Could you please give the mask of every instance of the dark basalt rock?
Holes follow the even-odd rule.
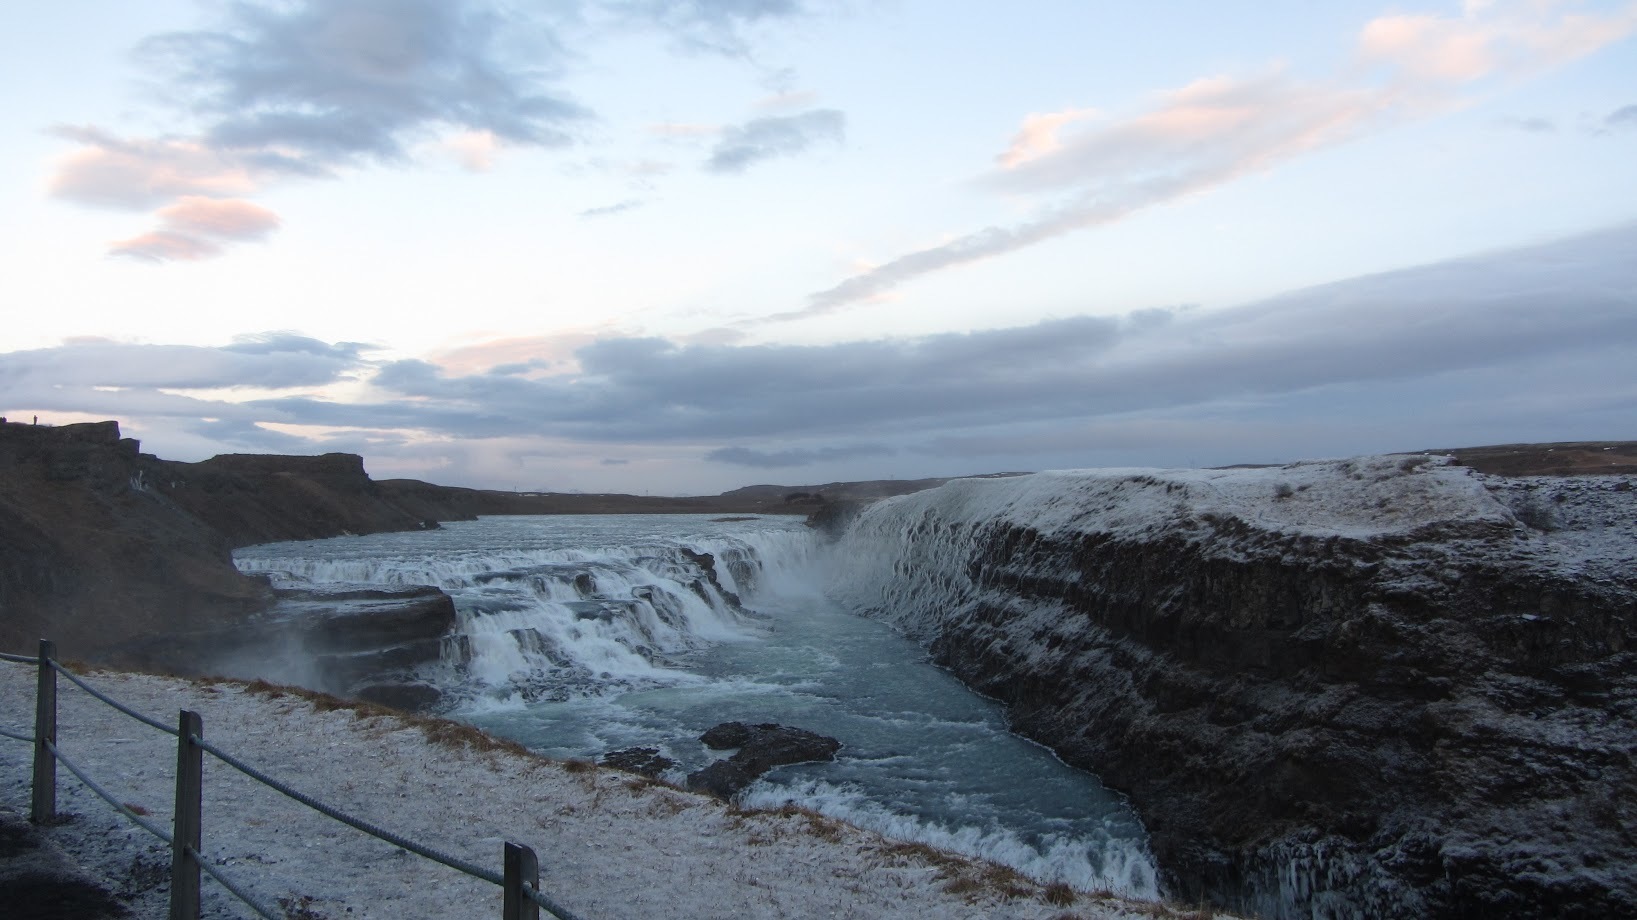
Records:
[[[352,691],[355,698],[406,712],[416,713],[432,711],[442,700],[444,695],[436,686],[423,682],[408,682],[404,683],[380,683],[364,685]]]
[[[642,747],[634,747],[605,753],[599,762],[604,765],[650,777],[657,778],[677,766],[676,761],[661,755],[658,748]]]
[[[1524,526],[1450,520],[1407,535],[1312,537],[1257,528],[1237,518],[1216,518],[1197,527],[1129,539],[1093,530],[1042,532],[1011,522],[985,525],[967,562],[972,591],[961,605],[942,605],[919,627],[937,662],[1008,707],[1013,727],[1127,794],[1145,821],[1169,896],[1267,917],[1637,917],[1637,574],[1611,562],[1592,572],[1540,563],[1540,541]],[[1614,482],[1485,483],[1503,503],[1530,487],[1563,521],[1557,540],[1622,492]],[[1583,531],[1629,557],[1632,505]]]
[[[728,799],[776,766],[815,761],[831,761],[842,745],[838,740],[805,730],[772,723],[750,725],[740,722],[729,722],[717,725],[702,735],[700,740],[714,750],[740,749],[728,759],[717,761],[687,777],[688,788]]]
[[[182,673],[205,671],[240,678],[258,677],[286,683],[299,683],[324,692],[372,700],[406,710],[421,711],[439,702],[420,691],[373,690],[381,699],[364,695],[368,687],[418,686],[416,669],[440,661],[443,643],[456,624],[456,611],[450,596],[430,585],[401,587],[280,590],[271,611],[235,625],[175,633],[132,641],[122,650],[123,659],[139,666]]]
[[[713,554],[698,552],[686,547],[680,547],[681,553],[705,572],[705,579],[728,604],[732,609],[743,610],[742,598],[722,584],[716,569],[716,560]],[[711,600],[697,581],[691,587],[708,604]]]

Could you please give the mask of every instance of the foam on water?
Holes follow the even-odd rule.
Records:
[[[451,595],[457,608],[457,635],[445,645],[446,683],[459,683],[475,707],[688,681],[690,676],[671,665],[668,656],[712,644],[748,640],[763,631],[759,621],[739,607],[731,596],[754,589],[767,559],[790,561],[812,551],[812,536],[784,525],[738,528],[730,533],[706,520],[690,518],[691,532],[676,533],[674,517],[628,515],[588,528],[584,519],[496,518],[448,524],[443,530],[264,545],[239,551],[235,560],[242,571],[267,574],[279,588],[324,585],[436,585]]]
[[[443,672],[429,675],[460,701],[459,717],[556,757],[593,757],[628,746],[656,747],[679,763],[673,781],[721,756],[697,741],[702,731],[723,721],[778,722],[833,736],[845,745],[836,762],[780,768],[745,792],[750,805],[792,802],[888,834],[1002,862],[1041,880],[1150,898],[1159,893],[1142,826],[1124,803],[1090,775],[1062,764],[1048,751],[1007,732],[1003,711],[928,662],[925,651],[880,623],[855,616],[825,596],[835,588],[832,548],[790,518],[723,523],[693,516],[490,518],[447,525],[444,530],[252,547],[238,554],[241,569],[270,574],[279,584],[435,584],[450,594],[458,610],[458,635],[447,643]],[[710,554],[714,586],[700,554]]]
[[[742,803],[751,807],[776,808],[791,802],[895,839],[921,843],[1007,865],[1043,882],[1063,882],[1084,891],[1106,890],[1131,897],[1152,899],[1159,895],[1154,864],[1142,842],[1122,835],[1117,827],[1103,836],[1082,828],[1065,829],[1060,833],[1026,833],[996,822],[983,827],[962,817],[944,821],[897,812],[871,797],[864,789],[849,785],[839,786],[816,779],[790,783],[760,781],[743,793]],[[966,803],[957,798],[949,802],[957,810]]]

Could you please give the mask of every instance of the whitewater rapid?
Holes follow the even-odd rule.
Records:
[[[745,792],[745,805],[775,806],[790,802],[893,836],[993,859],[1041,880],[1143,897],[1160,894],[1145,832],[1124,801],[1087,773],[1065,766],[1047,750],[1008,733],[1001,707],[976,695],[929,662],[922,647],[831,598],[868,594],[856,579],[882,577],[882,569],[859,565],[868,546],[839,547],[790,518],[715,519],[689,515],[492,517],[447,525],[441,530],[255,546],[237,553],[240,570],[269,575],[277,586],[431,584],[450,594],[457,608],[457,633],[444,641],[442,661],[417,676],[439,684],[458,717],[553,756],[593,758],[629,746],[655,747],[678,763],[673,780],[717,757],[696,741],[703,730],[722,721],[781,722],[836,737],[844,746],[836,761],[777,769]]]

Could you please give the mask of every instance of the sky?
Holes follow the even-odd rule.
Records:
[[[183,461],[224,453],[361,453],[372,476],[522,490],[706,494],[742,486],[1107,466],[1206,466],[1510,442],[1637,438],[1637,1],[1239,2],[680,0],[245,0],[59,0],[30,6],[0,38],[0,416],[50,425],[114,418],[151,453]]]

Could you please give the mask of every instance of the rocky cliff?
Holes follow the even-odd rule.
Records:
[[[271,593],[263,582],[240,575],[231,562],[231,545],[225,536],[151,486],[152,459],[141,455],[136,441],[121,438],[116,422],[51,427],[0,423],[0,648],[31,653],[38,638],[55,638],[63,656],[108,659],[128,637],[178,629],[194,629],[250,614],[266,605]]]
[[[391,681],[418,662],[437,659],[439,637],[455,620],[450,598],[431,588],[432,598],[408,590],[400,597],[320,597],[272,591],[264,579],[244,576],[233,566],[232,548],[252,543],[437,526],[395,502],[368,478],[357,455],[330,454],[318,457],[226,456],[188,465],[148,456],[111,421],[53,427],[0,423],[0,648],[31,654],[39,637],[56,640],[60,656],[192,673],[283,653],[306,662],[307,684],[338,692],[398,692]]]
[[[1424,457],[1389,457],[1253,470],[1084,472],[967,483],[875,504],[850,525],[839,545],[851,599],[925,642],[939,662],[1009,707],[1016,728],[1127,793],[1145,819],[1171,893],[1269,917],[1637,916],[1637,501],[1629,476],[1502,480]]]
[[[372,533],[437,527],[437,518],[405,508],[395,495],[368,477],[361,456],[330,452],[321,456],[221,455],[194,464],[150,459],[147,485],[222,534],[235,547],[275,541],[317,539],[348,533]],[[451,519],[472,516],[449,513],[453,509],[443,509]]]
[[[63,655],[187,671],[186,662],[255,618],[278,620],[285,616],[272,608],[311,606],[305,598],[276,598],[263,581],[242,576],[232,565],[231,550],[257,543],[438,527],[438,521],[469,520],[481,514],[673,513],[803,513],[810,508],[789,495],[895,494],[936,483],[839,483],[808,487],[760,486],[718,496],[686,497],[511,492],[448,487],[412,480],[373,481],[358,455],[334,453],[319,456],[225,455],[189,464],[141,453],[137,441],[121,437],[117,421],[44,427],[0,421],[0,648],[30,653],[41,636],[56,639]],[[326,656],[334,651],[303,636],[298,646]],[[401,599],[410,610],[423,610],[425,599]],[[424,649],[426,636],[415,634],[404,642]],[[379,599],[367,607],[386,619]],[[258,626],[241,630],[244,636],[260,635]]]

